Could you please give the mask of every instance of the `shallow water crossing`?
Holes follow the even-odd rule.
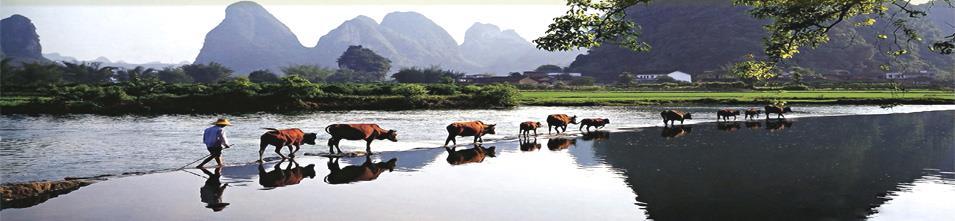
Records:
[[[552,136],[518,141],[503,139],[479,147],[431,148],[382,151],[374,156],[342,158],[300,157],[294,162],[287,161],[231,166],[218,171],[193,169],[119,178],[97,183],[29,208],[0,210],[3,220],[255,220],[267,219],[396,220],[860,220],[947,220],[955,216],[955,110],[883,115],[817,117],[709,123],[669,127],[649,127],[566,136]]]

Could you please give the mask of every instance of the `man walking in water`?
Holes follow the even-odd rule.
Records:
[[[225,132],[223,128],[232,124],[227,120],[229,119],[220,118],[210,127],[204,130],[203,139],[207,149],[210,153],[209,157],[197,166],[197,168],[203,168],[205,164],[215,158],[218,168],[223,166],[221,155],[221,151],[225,148],[222,147],[228,148],[231,146],[227,141]]]

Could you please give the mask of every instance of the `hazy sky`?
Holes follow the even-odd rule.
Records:
[[[13,14],[19,14],[29,17],[37,27],[44,53],[58,53],[84,60],[90,60],[103,56],[115,61],[120,60],[133,63],[158,61],[172,63],[193,61],[202,45],[205,35],[223,19],[226,6],[236,1],[215,0],[0,0],[0,16],[5,18]],[[379,21],[388,13],[395,11],[415,11],[425,15],[446,29],[460,44],[463,40],[466,29],[476,22],[496,24],[503,29],[514,29],[523,37],[530,40],[542,35],[553,18],[562,14],[566,9],[562,0],[464,0],[443,1],[423,0],[322,0],[318,1],[296,0],[258,0],[261,4],[294,32],[302,44],[308,47],[314,46],[320,37],[347,20],[363,14]],[[928,0],[916,0],[912,2],[923,2]]]
[[[133,63],[157,61],[172,63],[194,60],[203,42],[205,35],[224,18],[224,9],[233,1],[208,1],[203,4],[172,4],[166,1],[161,4],[151,4],[147,1],[143,4],[131,4],[127,2],[112,4],[97,2],[43,0],[24,2],[2,0],[1,15],[5,18],[13,14],[21,14],[30,18],[37,27],[44,53],[58,53],[84,60],[90,60],[103,56],[115,61],[120,60]],[[320,37],[347,20],[363,14],[379,21],[388,13],[395,11],[415,11],[425,15],[446,29],[460,44],[463,40],[465,31],[475,22],[496,24],[503,29],[514,29],[522,36],[529,40],[542,35],[552,18],[564,14],[565,8],[560,1],[528,1],[523,4],[476,4],[464,1],[451,4],[427,4],[410,1],[394,1],[387,4],[360,3],[350,4],[340,1],[310,4],[298,4],[294,1],[257,1],[291,29],[298,37],[301,43],[308,47],[314,46]]]

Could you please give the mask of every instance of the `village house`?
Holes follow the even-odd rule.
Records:
[[[652,81],[656,81],[656,79],[662,76],[668,76],[674,79],[674,80],[688,83],[692,83],[692,77],[690,74],[680,71],[670,71],[666,72],[647,72],[640,74],[634,76],[635,80],[645,82]]]
[[[885,79],[890,80],[902,80],[922,78],[927,78],[931,79],[935,78],[935,73],[924,70],[917,72],[910,72],[906,73],[902,72],[893,72],[885,73]]]

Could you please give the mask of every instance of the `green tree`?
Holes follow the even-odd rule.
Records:
[[[631,85],[633,82],[635,78],[634,77],[631,73],[627,72],[624,72],[618,76],[617,83],[621,85]]]
[[[56,84],[63,81],[63,72],[61,67],[54,64],[32,63],[26,63],[19,68],[9,67],[5,67],[6,70],[1,74],[2,78],[2,84],[6,86],[31,86]]]
[[[454,79],[462,77],[465,74],[449,70],[444,70],[437,66],[433,66],[424,69],[415,67],[407,68],[403,68],[391,76],[398,82],[403,83],[453,83]]]
[[[335,73],[335,70],[328,68],[321,67],[313,65],[295,65],[282,68],[282,72],[287,76],[299,76],[311,82],[324,82],[327,78]]]
[[[248,78],[251,82],[258,83],[268,83],[277,82],[280,80],[278,76],[270,70],[264,69],[265,70],[260,70],[254,71],[249,74]]]
[[[596,81],[595,78],[587,76],[583,76],[585,77],[578,77],[571,80],[570,85],[577,86],[590,86],[594,85]]]
[[[164,82],[169,83],[192,83],[193,81],[192,77],[186,74],[181,67],[166,67],[161,70],[157,71],[159,79]]]
[[[225,80],[230,77],[233,71],[218,63],[214,62],[211,62],[207,64],[192,64],[184,65],[181,67],[185,74],[190,76],[195,82],[200,83],[213,84]]]
[[[88,84],[102,84],[111,82],[114,74],[115,67],[103,66],[98,62],[89,63],[85,62],[76,63],[68,62],[63,62],[64,65],[63,69],[65,80],[72,82]]]
[[[829,41],[829,32],[837,25],[846,22],[860,20],[853,25],[871,26],[881,19],[896,27],[890,34],[880,34],[879,38],[885,38],[889,35],[896,36],[906,42],[921,40],[920,33],[910,26],[906,19],[923,17],[927,15],[927,11],[915,7],[905,0],[826,0],[814,1],[792,0],[734,0],[735,4],[747,7],[754,17],[773,21],[764,27],[770,34],[764,41],[767,58],[765,64],[774,65],[781,60],[790,58],[799,52],[800,46],[816,47]],[[611,1],[567,0],[568,9],[565,15],[555,18],[544,35],[534,41],[539,48],[551,51],[595,47],[603,43],[613,43],[637,51],[650,50],[650,45],[640,39],[640,26],[627,17],[627,7],[649,3],[653,0],[625,0]],[[955,32],[932,45],[930,49],[943,54],[951,54],[955,45]],[[907,54],[909,50],[899,47],[894,54],[899,55]],[[951,8],[953,0],[940,0],[935,3],[945,2]],[[749,78],[758,79],[764,76],[745,76]]]
[[[391,61],[377,54],[373,51],[358,45],[354,45],[349,47],[337,60],[340,69],[348,69],[364,75],[370,75],[366,77],[360,77],[363,79],[375,79],[375,81],[382,81],[391,67]]]
[[[142,66],[138,66],[132,69],[128,68],[120,68],[116,73],[115,77],[117,81],[122,82],[136,81],[140,80],[149,79],[158,79],[158,73],[155,69],[151,68],[146,68]]]
[[[332,75],[327,78],[325,82],[344,83],[363,83],[378,82],[382,80],[376,75],[373,75],[365,73],[358,72],[350,69],[339,69]]]
[[[426,87],[418,84],[400,84],[391,89],[396,94],[401,95],[407,98],[414,98],[426,95],[429,93]]]
[[[557,65],[550,64],[546,64],[540,66],[535,69],[536,72],[553,73],[562,73],[564,69]]]

